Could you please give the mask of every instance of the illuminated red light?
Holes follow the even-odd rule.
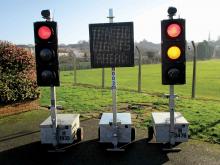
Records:
[[[41,26],[38,30],[38,36],[42,39],[47,40],[45,39],[49,39],[52,33],[50,28],[46,26]]]
[[[168,36],[174,38],[179,36],[181,32],[181,28],[179,24],[173,23],[174,24],[170,24],[167,29],[167,32]]]

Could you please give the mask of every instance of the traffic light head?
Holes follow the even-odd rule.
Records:
[[[170,19],[166,20],[162,20],[161,23],[161,38],[162,36],[161,49],[162,69],[162,84],[165,85],[176,85],[185,84],[185,45],[186,47],[185,40],[185,20],[183,19]]]
[[[55,22],[51,22],[47,21],[45,22],[35,22],[34,24],[35,44],[35,54],[36,60],[37,76],[37,80],[38,86],[58,86],[60,85],[59,78],[59,70],[58,57],[58,53],[57,48],[58,50],[57,30],[57,23]]]

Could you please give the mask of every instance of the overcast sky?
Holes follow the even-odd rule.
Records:
[[[69,44],[72,43],[76,43],[80,40],[89,40],[88,25],[90,23],[107,23],[108,21],[107,17],[109,8],[113,8],[113,12],[115,17],[114,22],[121,22],[134,21],[134,37],[136,42],[144,39],[156,43],[160,43],[161,38],[160,35],[160,21],[163,19],[167,19],[167,10],[169,6],[173,6],[177,7],[177,13],[176,17],[186,18],[186,39],[189,41],[193,40],[197,42],[200,41],[207,40],[210,31],[212,41],[216,40],[220,34],[220,0],[208,0],[210,1],[202,0],[2,0],[0,7],[0,40],[6,40],[18,44],[34,44],[33,31],[33,21],[42,21],[41,15],[40,13],[42,9],[51,9],[54,13],[54,18],[58,23],[59,43]]]

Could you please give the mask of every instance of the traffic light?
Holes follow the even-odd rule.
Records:
[[[37,82],[38,86],[58,86],[60,85],[59,78],[59,73],[58,50],[57,28],[57,23],[53,21],[47,21],[43,22],[35,22],[34,25],[35,46],[36,67],[37,73]]]
[[[169,19],[167,20],[162,20],[161,23],[161,36],[162,40],[161,45],[161,49],[162,69],[162,84],[165,85],[177,85],[184,84],[186,83],[185,72],[185,49],[186,45],[185,36],[185,20],[183,19]]]

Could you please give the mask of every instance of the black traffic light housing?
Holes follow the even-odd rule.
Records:
[[[186,74],[185,67],[185,49],[186,45],[185,36],[185,20],[183,19],[169,19],[165,20],[162,20],[161,23],[161,40],[162,38],[161,47],[162,71],[162,84],[165,85],[179,85],[184,84],[186,83],[185,72]]]
[[[57,23],[53,21],[44,21],[40,22],[35,22],[34,25],[35,48],[36,65],[37,75],[37,82],[38,86],[60,86],[59,75],[59,71],[58,52],[58,48],[57,27]]]

